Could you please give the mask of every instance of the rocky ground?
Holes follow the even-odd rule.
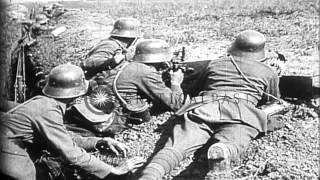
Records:
[[[100,39],[108,36],[115,19],[124,16],[132,16],[141,20],[146,38],[150,37],[161,38],[179,47],[186,46],[187,54],[187,60],[213,59],[218,56],[225,53],[225,49],[236,34],[245,29],[255,29],[265,34],[268,40],[267,45],[268,49],[277,50],[285,55],[288,60],[285,75],[307,75],[314,76],[314,82],[318,82],[319,74],[319,4],[314,0],[293,1],[277,0],[262,0],[258,2],[251,0],[238,1],[234,0],[221,1],[215,0],[209,2],[196,0],[182,1],[137,1],[135,2],[122,0],[115,2],[104,1],[70,2],[62,2],[70,11],[59,17],[51,20],[50,24],[57,26],[64,26],[68,29],[58,37],[53,38],[49,31],[38,37],[38,45],[32,49],[37,61],[43,65],[46,73],[53,67],[61,63],[70,62],[76,64],[83,60],[90,47]],[[252,142],[247,152],[243,156],[240,162],[235,163],[232,173],[228,179],[319,179],[320,172],[319,167],[319,124],[320,102],[315,96],[314,99],[308,100],[293,101],[289,111],[285,115],[285,127]],[[172,115],[168,112],[157,116],[153,116],[151,121],[127,130],[116,138],[133,148],[129,156],[139,155],[148,159],[156,149],[160,148],[174,122],[169,120]],[[205,149],[201,149],[195,156],[188,157],[183,163],[163,179],[202,179],[207,171],[206,160],[203,156]],[[37,8],[43,4],[36,4]],[[26,6],[34,6],[33,3]]]

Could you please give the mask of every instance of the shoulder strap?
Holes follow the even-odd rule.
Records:
[[[116,85],[116,82],[120,74],[123,70],[129,63],[127,62],[125,62],[121,67],[117,73],[113,81],[113,86],[112,84],[113,91],[117,97],[124,107],[127,107],[127,102],[122,98],[118,92]]]
[[[238,65],[235,61],[232,55],[229,55],[232,62],[236,68],[237,70],[244,79],[253,87],[261,94],[264,94],[280,102],[280,103],[284,102],[282,100],[269,93],[265,92],[260,89],[255,85],[254,84],[253,82],[248,79],[246,75],[242,72]]]
[[[85,54],[85,58],[87,58],[93,54],[93,52],[94,52],[102,46],[112,42],[115,44],[113,45],[117,45],[120,47],[121,51],[121,54],[125,49],[124,47],[118,40],[111,38],[107,39],[102,40],[95,45],[90,48],[89,50],[90,51]],[[104,51],[108,51],[107,52],[114,55],[114,52],[108,49],[104,49]]]
[[[113,41],[117,44],[119,45],[117,46],[120,46],[122,52],[121,53],[125,51],[126,51],[126,49],[122,43],[118,40],[113,38],[111,38],[109,39]]]

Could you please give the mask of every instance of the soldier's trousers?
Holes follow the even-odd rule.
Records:
[[[238,121],[223,123],[214,123],[210,124],[199,121],[194,121],[186,116],[181,123],[175,125],[173,130],[172,135],[168,140],[165,147],[170,147],[175,149],[185,155],[189,155],[189,154],[194,152],[200,148],[210,140],[213,140],[213,142],[217,142],[224,143],[228,147],[231,154],[231,157],[236,158],[247,148],[251,140],[258,135],[258,131],[254,128]]]
[[[172,135],[167,142],[166,147],[172,147],[187,155],[202,147],[210,138],[215,142],[224,143],[228,147],[232,157],[236,157],[246,149],[251,139],[255,138],[259,133],[257,129],[244,123],[240,118],[246,118],[246,114],[241,113],[238,106],[244,106],[240,103],[238,104],[232,101],[226,102],[217,101],[211,103],[205,104],[184,114],[182,122],[174,126]],[[259,119],[253,119],[253,121],[259,121]]]
[[[246,149],[249,144],[249,142],[259,134],[258,128],[253,128],[258,124],[264,121],[263,116],[261,116],[259,111],[256,112],[254,105],[242,100],[228,99],[219,100],[204,104],[183,114],[183,120],[174,127],[172,136],[169,139],[166,145],[168,147],[172,147],[184,153],[185,155],[193,152],[203,146],[210,138],[215,142],[224,143],[228,148],[232,157],[236,158]]]
[[[140,179],[143,180],[154,180],[159,179],[169,172],[182,161],[184,157],[204,146],[212,137],[215,142],[224,143],[228,148],[232,159],[238,158],[241,153],[248,147],[250,141],[258,135],[259,131],[253,127],[234,117],[240,117],[245,114],[239,114],[238,108],[234,108],[233,104],[225,105],[224,110],[221,110],[221,106],[216,102],[214,103],[209,103],[196,108],[186,113],[178,119],[175,119],[179,122],[174,126],[172,134],[168,139],[165,145],[165,147],[156,154],[142,172]],[[254,119],[255,121],[260,119]]]

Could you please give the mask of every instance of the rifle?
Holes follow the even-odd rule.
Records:
[[[15,79],[14,88],[14,101],[20,103],[25,101],[26,99],[26,88],[25,67],[25,63],[26,55],[25,55],[27,48],[33,45],[36,41],[36,40],[32,38],[31,33],[31,28],[33,24],[33,21],[25,21],[21,23],[21,33],[22,37],[14,44],[17,47],[13,48],[17,50],[13,52],[14,54],[15,52],[16,56],[12,56],[11,62],[15,62],[13,58],[17,57],[17,62]],[[31,19],[34,15],[34,11],[33,9],[30,15]]]
[[[23,51],[24,51],[24,47],[22,46],[18,53],[18,59],[16,75],[14,87],[14,101],[17,102],[24,102],[26,99],[26,91],[25,74],[25,59]]]

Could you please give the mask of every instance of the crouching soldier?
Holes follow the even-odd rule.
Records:
[[[207,153],[209,169],[208,179],[214,178],[215,174],[224,173],[230,170],[230,161],[237,159],[242,152],[248,147],[250,141],[260,133],[266,132],[267,128],[267,116],[262,110],[257,108],[258,103],[262,103],[268,100],[279,97],[278,80],[277,74],[269,67],[261,62],[265,57],[265,37],[261,33],[252,30],[248,30],[240,33],[228,50],[228,56],[219,59],[211,62],[207,68],[203,93],[190,104],[186,104],[176,113],[178,122],[174,127],[172,136],[168,140],[164,148],[157,153],[143,170],[140,179],[147,180],[159,179],[175,167],[189,154],[194,152],[205,144],[210,138],[215,143],[210,146]]]
[[[77,136],[71,137],[66,130],[63,124],[63,119],[68,103],[77,97],[86,94],[88,87],[88,82],[85,80],[83,71],[77,66],[67,64],[58,66],[52,69],[49,75],[47,83],[43,90],[44,96],[37,96],[15,107],[6,113],[1,117],[1,148],[0,157],[1,163],[0,170],[1,174],[14,179],[25,180],[32,180],[36,179],[36,173],[35,166],[33,161],[39,157],[41,150],[45,149],[51,153],[62,157],[66,162],[79,167],[88,172],[100,178],[103,178],[110,174],[119,175],[124,174],[140,166],[143,162],[142,158],[136,157],[128,160],[121,166],[117,167],[113,167],[101,161],[95,157],[87,153],[83,148],[90,150],[102,145],[116,152],[120,151],[125,153],[128,149],[125,145],[110,138],[82,137]]]
[[[124,60],[130,60],[133,55],[133,50],[136,43],[138,39],[142,37],[142,34],[140,29],[141,24],[140,21],[134,18],[123,18],[125,17],[117,19],[114,25],[113,29],[110,33],[110,37],[103,39],[90,50],[85,61],[83,61],[80,65],[85,72],[86,78],[89,79],[91,78],[99,72],[106,70],[109,70],[114,68]]]

